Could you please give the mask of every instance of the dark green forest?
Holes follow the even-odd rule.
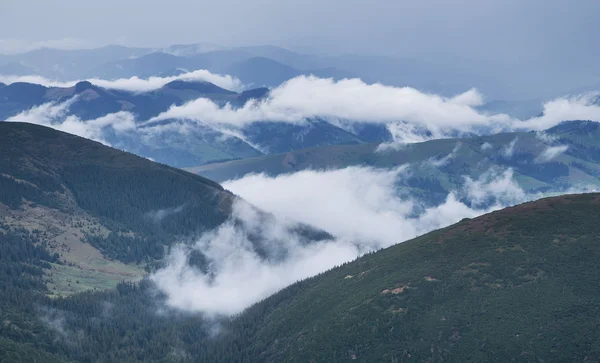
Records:
[[[51,299],[43,296],[44,286],[40,281],[44,266],[54,258],[31,245],[42,245],[29,235],[16,233],[3,234],[2,262],[2,358],[25,357],[87,362],[143,361],[154,362],[330,362],[354,360],[361,362],[386,361],[450,362],[513,361],[595,361],[600,359],[600,303],[597,298],[599,293],[600,221],[600,194],[587,194],[546,199],[510,208],[474,219],[466,219],[455,225],[366,256],[328,272],[293,285],[233,318],[210,317],[170,310],[164,303],[165,299],[147,279],[138,284],[122,283],[114,290],[78,294],[68,298]]]
[[[478,217],[365,256],[327,272],[295,284],[232,317],[198,315],[168,308],[167,299],[148,277],[137,283],[121,282],[114,289],[90,290],[62,298],[52,294],[45,283],[63,262],[58,253],[49,253],[47,233],[15,227],[0,220],[0,362],[406,362],[591,362],[600,360],[600,194],[583,194],[544,199]],[[230,217],[234,196],[209,180],[83,139],[38,126],[0,123],[0,202],[8,215],[33,204],[73,214],[85,213],[99,219],[109,232],[106,236],[90,234],[85,238],[108,256],[127,262],[146,262],[154,266],[175,238],[213,227]],[[297,232],[310,240],[329,239],[327,233],[299,225]],[[415,179],[415,185],[428,185],[434,190],[441,188],[432,178]],[[203,255],[190,256],[190,264],[203,269]]]
[[[1,122],[0,130],[0,202],[12,208],[18,208],[25,199],[41,205],[71,213],[86,212],[98,218],[112,233],[107,237],[89,236],[88,240],[109,257],[128,262],[141,262],[161,258],[166,247],[178,238],[211,229],[225,221],[231,213],[231,206],[235,197],[216,183],[202,177],[105,146],[99,143],[36,125]],[[125,234],[132,231],[135,236]]]

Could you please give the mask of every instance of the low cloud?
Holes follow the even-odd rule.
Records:
[[[582,96],[556,99],[545,103],[543,116],[522,120],[516,120],[504,114],[489,114],[478,111],[475,107],[483,102],[482,97],[475,89],[453,97],[446,97],[421,92],[409,87],[394,87],[377,84],[367,84],[358,79],[335,80],[301,76],[291,80],[272,90],[265,99],[251,100],[242,107],[222,106],[206,98],[200,98],[179,106],[173,106],[149,120],[138,120],[145,133],[158,133],[169,130],[184,133],[194,129],[208,127],[245,141],[254,146],[244,135],[244,127],[258,121],[280,122],[301,124],[312,118],[324,119],[335,125],[343,125],[350,130],[354,124],[376,123],[384,125],[390,133],[394,142],[382,145],[377,151],[397,150],[403,144],[473,134],[490,134],[502,131],[540,130],[554,126],[564,120],[582,119],[600,121],[600,107],[597,103],[597,95],[589,94]],[[238,89],[242,86],[237,79],[200,70],[173,77],[131,78],[111,81],[105,80],[90,80],[103,87],[143,92],[157,88],[175,79],[194,80],[207,80],[229,89]],[[56,83],[35,76],[31,77],[13,77],[7,81],[23,80],[54,85],[69,86],[75,83]],[[40,112],[59,105],[51,104],[39,106]],[[51,124],[58,129],[61,123],[57,118]],[[507,158],[511,153],[511,148],[503,150]],[[165,121],[172,124],[165,128]]]
[[[205,70],[196,70],[175,76],[165,77],[160,77],[154,76],[147,78],[132,77],[113,80],[107,80],[95,78],[86,79],[93,84],[108,89],[112,89],[136,92],[146,92],[158,89],[171,82],[176,80],[180,80],[194,82],[210,82],[224,89],[235,91],[241,91],[244,87],[240,80],[232,76],[215,74]],[[7,84],[18,82],[34,83],[50,87],[71,87],[82,80],[77,80],[66,82],[53,81],[41,76],[34,75],[28,76],[20,76],[0,75],[0,82]]]
[[[234,214],[232,219],[211,232],[204,234],[193,245],[181,245],[173,249],[168,259],[168,266],[153,274],[151,278],[163,292],[167,293],[167,302],[170,306],[191,311],[199,311],[212,316],[236,314],[252,304],[299,280],[309,277],[356,257],[359,250],[355,245],[338,240],[334,241],[328,240],[308,245],[299,233],[294,231],[295,224],[284,220],[271,218],[265,219],[260,216],[259,212],[245,202],[239,201],[234,204]],[[193,251],[203,254],[206,264],[204,270],[190,266],[188,262]],[[258,249],[256,243],[257,235],[262,242]]]
[[[484,115],[472,108],[481,103],[481,96],[475,89],[451,98],[425,93],[409,87],[395,87],[378,84],[367,84],[359,79],[348,79],[337,81],[309,76],[301,76],[290,80],[271,91],[269,98],[247,103],[243,108],[219,107],[208,99],[199,99],[180,106],[175,106],[150,121],[157,121],[175,118],[180,118],[209,123],[223,123],[235,125],[239,127],[258,121],[266,121],[299,123],[308,118],[320,117],[325,119],[376,123],[405,122],[426,128],[435,134],[455,130],[469,130],[479,126],[490,126],[492,121],[496,122],[500,125],[509,123],[511,119],[506,115]]]
[[[183,204],[177,207],[154,210],[150,212],[146,213],[146,217],[150,218],[152,220],[157,223],[172,215],[177,214],[184,210],[187,204]]]
[[[515,147],[518,141],[518,137],[515,137],[511,142],[503,147],[501,151],[502,156],[503,156],[508,159],[512,158],[513,155],[515,151]]]
[[[118,133],[134,130],[136,126],[135,121],[135,116],[128,112],[123,111],[106,115],[92,120],[82,120],[76,116],[71,115],[67,115],[70,106],[76,101],[77,97],[74,97],[62,103],[47,103],[22,112],[5,120],[11,122],[28,122],[54,128],[54,129],[97,141],[110,145],[104,138],[104,132],[108,127]]]
[[[172,307],[214,315],[232,315],[240,312],[252,304],[299,280],[319,273],[356,258],[367,252],[392,245],[458,221],[466,217],[471,218],[499,208],[548,195],[539,193],[529,194],[523,191],[514,180],[512,170],[491,170],[477,179],[465,178],[462,186],[448,195],[444,202],[436,206],[422,209],[420,200],[400,196],[397,190],[397,181],[409,175],[405,166],[390,170],[355,167],[325,171],[303,171],[288,175],[269,177],[261,174],[247,176],[242,179],[224,183],[225,187],[262,209],[276,214],[279,220],[261,221],[257,214],[243,202],[236,205],[233,219],[211,232],[202,236],[192,245],[182,245],[172,251],[167,266],[152,276],[160,290],[166,293],[168,304]],[[334,238],[310,244],[301,241],[298,234],[291,233],[291,220],[315,226],[332,234]],[[273,252],[270,257],[261,256],[249,231],[259,232]],[[193,251],[202,253],[206,258],[208,267],[204,270],[190,266],[188,261]]]
[[[519,123],[518,121],[514,126],[515,129],[538,130],[542,130],[550,128],[563,121],[580,120],[600,121],[600,93],[587,93],[582,95],[563,97],[546,102],[543,106],[543,112],[541,116],[532,118]]]
[[[539,163],[543,163],[548,162],[552,160],[569,149],[567,145],[561,145],[559,146],[550,146],[545,149],[537,158],[536,156],[535,162]]]
[[[451,160],[455,158],[462,145],[459,141],[450,153],[443,157],[439,158],[434,157],[432,158],[427,159],[424,163],[431,165],[435,167],[440,167],[444,166],[450,162]]]
[[[492,144],[488,142],[484,142],[481,146],[481,150],[484,151],[490,150],[493,149],[493,145]]]
[[[311,118],[322,118],[334,124],[371,123],[385,124],[396,142],[408,143],[468,133],[486,134],[504,131],[527,130],[541,130],[554,126],[564,120],[600,120],[600,106],[596,104],[598,95],[589,94],[582,96],[555,99],[544,104],[544,112],[542,116],[524,120],[515,119],[505,114],[495,114],[483,113],[476,109],[483,101],[483,97],[474,89],[450,98],[421,92],[411,87],[395,87],[378,84],[367,84],[358,79],[348,79],[337,81],[309,76],[301,76],[290,80],[271,91],[268,99],[251,101],[241,108],[222,107],[207,99],[201,98],[179,106],[175,106],[151,119],[150,123],[172,119],[184,119],[206,124],[224,124],[240,128],[258,121],[302,123]]]

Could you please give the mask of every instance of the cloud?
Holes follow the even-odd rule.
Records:
[[[228,75],[221,75],[212,73],[206,70],[196,70],[175,76],[165,77],[154,76],[147,78],[132,77],[113,80],[108,80],[93,78],[87,80],[93,84],[104,88],[121,90],[135,92],[146,92],[158,89],[171,82],[176,80],[180,80],[194,82],[210,82],[220,87],[228,90],[239,91],[243,90],[243,85],[239,79]],[[41,76],[34,75],[26,76],[22,76],[0,75],[0,82],[7,84],[18,82],[34,83],[50,87],[71,87],[82,80],[76,80],[67,82],[53,81]]]
[[[553,159],[568,150],[568,146],[566,145],[561,145],[557,146],[550,146],[548,147],[537,156],[535,160],[536,163],[543,163],[551,161]]]
[[[558,98],[544,103],[543,108],[543,113],[541,116],[532,118],[519,123],[515,123],[514,129],[541,130],[550,128],[563,121],[576,120],[581,120],[600,121],[600,93],[587,93],[582,95]]]
[[[168,303],[171,307],[213,315],[232,315],[240,312],[252,304],[299,280],[319,273],[356,258],[367,252],[399,243],[432,230],[452,224],[466,217],[471,218],[493,210],[546,195],[541,193],[529,194],[523,191],[513,179],[512,170],[490,170],[478,179],[464,178],[464,184],[449,194],[443,203],[424,209],[418,199],[399,196],[396,181],[409,175],[406,166],[392,170],[355,167],[345,169],[325,171],[303,171],[292,174],[270,177],[260,174],[247,176],[242,179],[224,183],[225,187],[262,209],[275,214],[279,218],[265,220],[245,202],[238,202],[234,207],[234,218],[215,230],[201,236],[191,245],[182,245],[172,251],[166,266],[151,277],[160,290],[166,293]],[[298,234],[293,232],[291,220],[315,226],[331,233],[335,238],[314,243],[303,242]],[[208,262],[205,270],[190,266],[188,262],[193,252],[201,253]],[[256,235],[260,235],[271,254],[263,257],[256,247]]]
[[[512,157],[514,153],[516,144],[518,141],[518,137],[515,137],[509,144],[504,146],[501,151],[501,153],[504,157],[508,159],[512,158]]]
[[[428,159],[423,162],[430,165],[431,165],[435,167],[440,167],[444,166],[454,158],[462,146],[461,142],[457,142],[457,143],[451,152],[447,155],[441,158],[435,158],[433,157]]]
[[[28,122],[54,128],[58,130],[104,143],[110,145],[104,138],[104,132],[108,127],[118,133],[134,130],[136,126],[135,121],[135,116],[129,112],[123,111],[113,113],[91,120],[82,120],[76,116],[71,115],[67,115],[69,108],[78,98],[74,97],[64,102],[60,103],[50,102],[27,110],[7,119],[6,121],[21,122]]]
[[[164,130],[164,121],[178,121],[170,128],[175,131],[179,127],[189,130],[194,127],[209,127],[252,144],[244,135],[244,127],[255,122],[263,121],[303,124],[308,119],[319,118],[349,129],[355,124],[376,123],[385,125],[395,141],[381,146],[378,151],[394,150],[401,146],[396,144],[420,142],[432,139],[462,136],[466,134],[490,134],[503,131],[539,130],[553,126],[564,120],[579,119],[600,120],[600,108],[597,104],[597,94],[588,94],[583,96],[558,99],[545,103],[543,116],[522,120],[514,119],[504,114],[487,114],[475,108],[483,102],[483,96],[473,89],[453,97],[446,97],[425,93],[409,87],[395,87],[378,84],[368,84],[358,79],[348,79],[337,81],[309,76],[301,76],[290,80],[272,90],[265,99],[248,101],[243,107],[222,106],[206,98],[200,98],[178,106],[173,106],[142,124],[148,133],[153,128]],[[203,69],[172,77],[153,77],[142,79],[135,77],[110,81],[97,79],[90,80],[101,87],[141,92],[156,89],[175,79],[190,80],[206,80],[228,89],[241,89],[240,81],[230,76],[215,75]],[[75,82],[53,82],[37,76],[17,77],[0,77],[0,81],[8,82],[23,81],[35,82],[53,86],[73,86]]]
[[[337,81],[309,76],[299,76],[272,90],[268,99],[246,103],[244,107],[236,109],[229,107],[220,108],[209,100],[199,99],[180,106],[175,106],[151,120],[156,121],[174,118],[182,118],[209,123],[223,123],[235,125],[240,127],[256,121],[290,122],[295,123],[302,122],[307,118],[319,117],[332,120],[338,119],[348,121],[382,123],[399,122],[403,121],[426,128],[435,134],[457,129],[466,131],[478,126],[490,126],[492,121],[497,122],[500,128],[511,120],[507,115],[484,115],[472,108],[481,102],[481,97],[475,89],[452,98],[424,93],[409,87],[395,87],[378,84],[367,84],[359,79],[346,79]]]
[[[516,204],[527,199],[527,195],[516,182],[513,177],[513,169],[502,170],[498,168],[492,168],[484,173],[476,180],[466,176],[464,178],[465,182],[463,190],[466,194],[466,199],[470,201],[471,205],[480,208],[489,207],[490,205],[495,206],[494,209],[504,206]]]
[[[268,99],[251,101],[241,108],[221,107],[207,99],[201,98],[179,106],[175,106],[151,119],[149,123],[171,119],[185,119],[207,124],[226,124],[240,128],[257,121],[301,123],[310,118],[322,118],[334,124],[371,123],[385,124],[396,142],[417,142],[465,133],[489,134],[502,131],[525,130],[540,130],[554,126],[564,120],[583,119],[600,121],[600,108],[593,93],[584,96],[556,99],[545,103],[543,116],[522,120],[515,119],[505,114],[488,114],[475,109],[484,102],[482,95],[474,89],[450,98],[421,92],[411,87],[395,87],[378,84],[368,84],[358,79],[346,79],[337,81],[309,76],[301,76],[290,80],[271,91]]]
[[[167,217],[171,216],[172,215],[177,214],[184,210],[186,206],[185,202],[184,204],[181,205],[177,207],[162,209],[150,211],[151,212],[146,213],[146,217],[150,218],[151,219],[156,223],[160,222]]]
[[[318,273],[356,257],[360,251],[356,246],[342,241],[328,241],[306,244],[299,235],[291,230],[292,224],[284,221],[272,219],[263,219],[255,209],[242,201],[234,203],[234,218],[213,231],[203,235],[191,246],[181,245],[173,249],[168,259],[168,266],[153,274],[151,278],[163,292],[167,293],[167,304],[184,310],[199,311],[209,315],[230,315],[241,312],[245,308],[290,284]],[[188,262],[192,251],[200,252],[209,263],[205,271],[190,266]],[[252,233],[258,233],[270,255],[266,257],[261,255],[255,244],[256,238],[250,237]]]
[[[493,149],[493,145],[492,144],[488,142],[484,142],[481,146],[481,150],[483,151],[487,151],[488,150]]]

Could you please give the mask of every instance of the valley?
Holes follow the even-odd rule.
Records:
[[[0,258],[0,363],[281,363],[600,362],[600,78],[596,76],[600,55],[595,45],[600,7],[598,0],[471,2],[380,0],[368,2],[162,1],[4,1],[0,7]]]

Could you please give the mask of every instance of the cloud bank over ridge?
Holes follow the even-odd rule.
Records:
[[[303,171],[288,175],[269,177],[259,174],[224,183],[225,187],[262,209],[278,216],[278,220],[265,224],[257,224],[256,214],[242,202],[235,206],[235,217],[267,236],[277,236],[269,240],[285,241],[276,247],[285,251],[282,259],[262,258],[254,248],[247,232],[231,221],[200,237],[192,244],[178,247],[172,251],[167,266],[154,274],[152,279],[167,296],[167,302],[171,307],[211,315],[232,315],[240,312],[254,303],[301,279],[309,277],[356,258],[365,253],[399,243],[427,232],[457,222],[463,218],[470,218],[510,205],[551,195],[551,192],[530,194],[523,191],[514,180],[512,170],[490,170],[476,180],[465,177],[463,187],[449,194],[444,202],[437,206],[421,209],[419,200],[400,197],[395,188],[395,182],[407,173],[406,167],[389,170],[355,167],[325,171]],[[330,232],[335,238],[310,244],[303,243],[287,229],[283,228],[291,220],[306,223]],[[203,271],[188,264],[191,251],[201,252],[209,261],[208,271]],[[583,188],[571,191],[587,191]]]
[[[104,88],[134,92],[146,92],[158,89],[171,82],[177,80],[196,82],[209,82],[227,90],[240,91],[244,89],[242,82],[238,79],[229,75],[224,75],[216,74],[206,70],[201,69],[183,73],[179,75],[166,77],[154,76],[146,78],[134,77],[111,80],[92,78],[86,80],[93,84]],[[7,84],[22,82],[38,84],[48,87],[71,87],[83,80],[76,80],[67,82],[53,81],[41,76],[34,75],[28,76],[22,76],[0,75],[0,82]]]
[[[179,131],[184,133],[195,125],[208,126],[232,135],[243,136],[243,128],[256,122],[278,122],[302,124],[309,119],[320,118],[340,127],[350,129],[357,123],[385,124],[396,142],[407,143],[424,141],[429,139],[449,137],[468,133],[487,134],[505,131],[544,130],[566,120],[587,120],[600,121],[600,108],[598,94],[591,93],[555,99],[544,103],[542,115],[525,120],[519,120],[504,114],[495,114],[482,111],[478,108],[483,102],[483,96],[475,88],[453,97],[446,97],[422,92],[411,87],[395,87],[378,84],[368,84],[358,79],[346,79],[337,81],[309,76],[301,76],[290,80],[272,90],[266,98],[249,100],[243,107],[221,106],[207,98],[200,98],[178,106],[173,106],[149,120],[135,120],[136,128],[143,126],[144,132]],[[210,80],[229,89],[239,89],[243,87],[236,78],[228,76],[215,75],[205,71],[196,71],[173,77],[153,77],[146,79],[133,78],[116,80],[90,80],[95,84],[110,88],[140,92],[155,89],[174,79],[191,80]],[[62,104],[44,104],[12,117],[15,121],[27,114],[39,116],[26,118],[32,122],[51,118],[53,122],[45,124],[67,131],[73,127],[67,125],[68,108],[72,102],[66,101]],[[77,128],[79,135],[97,135],[96,131],[85,131],[85,124]],[[164,123],[179,120],[169,128],[164,128]],[[63,113],[52,113],[56,108],[65,109]],[[109,118],[123,118],[122,113]],[[92,123],[90,127],[98,129]]]

